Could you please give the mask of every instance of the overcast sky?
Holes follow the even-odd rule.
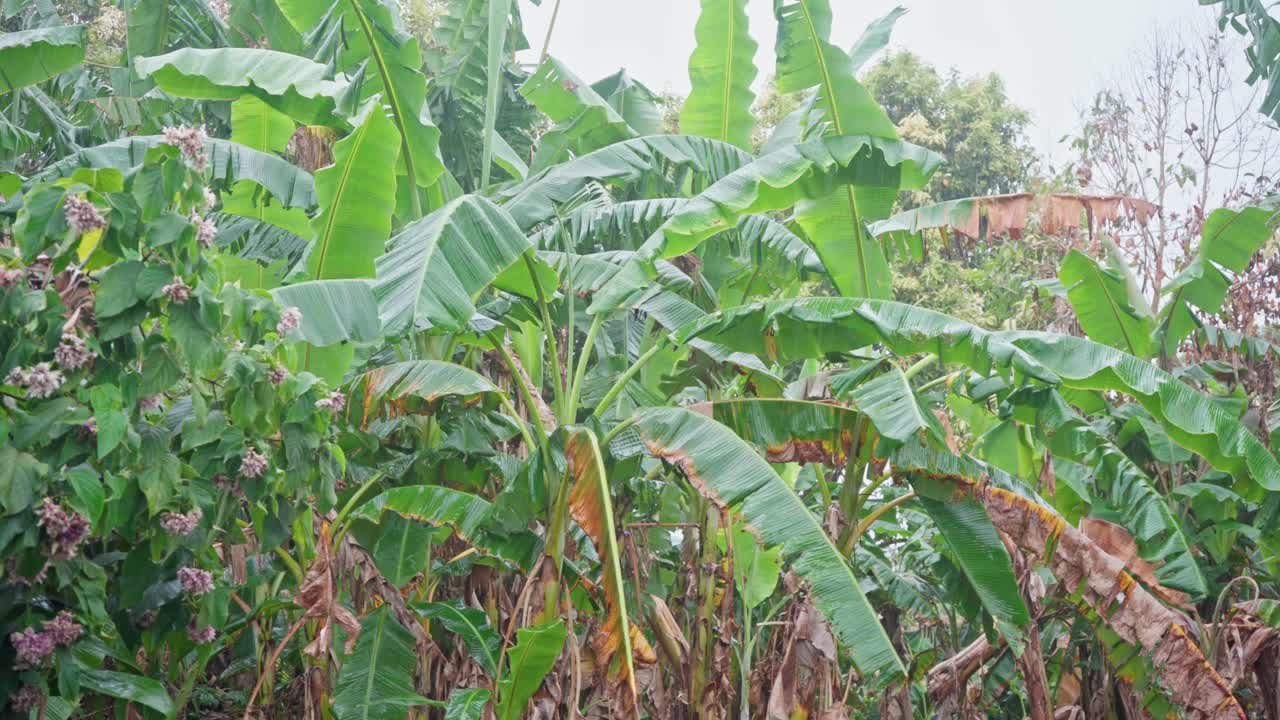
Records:
[[[910,11],[897,24],[891,47],[910,48],[941,69],[954,68],[967,75],[996,71],[1004,77],[1013,101],[1031,111],[1034,119],[1030,138],[1040,150],[1061,158],[1067,153],[1056,145],[1060,137],[1074,129],[1078,112],[1108,76],[1124,65],[1128,54],[1161,29],[1197,24],[1199,18],[1213,18],[1212,10],[1199,7],[1196,0],[898,0]],[[622,68],[654,89],[688,93],[687,61],[693,46],[699,0],[563,0],[549,51],[590,82]],[[846,49],[869,22],[893,8],[893,0],[831,0],[834,16],[832,40]],[[750,32],[760,46],[755,59],[762,78],[774,68],[772,0],[749,0]],[[532,61],[542,45],[554,0],[542,0],[541,8],[520,0],[530,44]]]

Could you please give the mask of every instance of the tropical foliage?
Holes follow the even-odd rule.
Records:
[[[945,155],[916,142],[857,77],[903,12],[891,10],[847,50],[835,44],[828,0],[777,0],[772,27],[748,27],[747,0],[702,0],[679,134],[661,134],[670,117],[662,97],[622,71],[589,83],[544,48],[534,68],[513,61],[527,46],[518,2],[500,0],[394,4],[383,0],[126,0],[81,10],[39,2],[10,11],[0,46],[0,632],[0,700],[15,717],[547,718],[1280,717],[1276,514],[1280,509],[1280,401],[1246,393],[1232,357],[1276,358],[1275,337],[1227,334],[1220,316],[1233,279],[1275,251],[1272,206],[1220,208],[1205,217],[1195,252],[1156,298],[1144,294],[1106,237],[1152,215],[1136,198],[1027,194],[912,202],[949,165]],[[1038,264],[987,305],[957,313],[920,268],[951,236],[1005,240],[983,260],[999,268],[1034,250]],[[800,99],[759,145],[753,105],[755,36],[776,31],[777,89]],[[1069,332],[1046,332],[1039,296],[1066,309]],[[977,94],[1000,106],[998,87],[957,86],[960,106]],[[1022,231],[1067,243],[1061,259]],[[1001,132],[1023,121],[1003,116],[973,132]],[[1191,352],[1211,341],[1226,360]]]

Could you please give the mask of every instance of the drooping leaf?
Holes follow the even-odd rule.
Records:
[[[354,652],[342,665],[333,695],[333,713],[338,720],[402,720],[407,717],[408,709],[426,702],[415,690],[413,678],[418,662],[413,635],[399,623],[389,606],[383,605],[364,618]]]
[[[608,102],[555,58],[547,58],[520,88],[521,94],[558,124],[539,139],[539,147],[534,159],[534,169],[547,168],[567,158],[569,153],[583,155],[612,144],[635,137],[637,134]]]
[[[153,79],[165,92],[178,97],[211,100],[234,100],[245,95],[253,95],[302,124],[346,126],[339,110],[348,100],[347,95],[351,89],[348,79],[341,75],[334,77],[329,67],[301,56],[259,48],[198,48],[186,47],[159,56],[138,58],[134,65],[139,76]]]
[[[369,553],[382,576],[397,589],[404,587],[426,568],[429,561],[433,538],[437,530],[393,513],[384,515],[377,524],[361,522],[353,524],[351,531]]]
[[[962,364],[984,374],[994,368],[1006,374],[1014,370],[1046,385],[1085,390],[1113,390],[1131,395],[1157,419],[1175,442],[1207,459],[1211,465],[1244,481],[1252,480],[1268,490],[1280,491],[1280,464],[1251,432],[1220,405],[1150,363],[1086,339],[1047,333],[1022,331],[992,332],[929,310],[893,302],[847,298],[810,298],[745,306],[713,314],[677,333],[680,341],[696,338],[717,342],[737,351],[758,353],[779,361],[825,356],[881,343],[899,356],[933,352],[945,363]]]
[[[851,389],[849,397],[856,409],[867,415],[876,428],[881,437],[876,449],[881,455],[885,455],[925,431],[940,443],[945,442],[943,431],[937,419],[916,395],[903,371],[895,367],[871,380],[858,384]]]
[[[492,696],[489,690],[481,688],[466,688],[451,691],[445,713],[444,720],[482,720],[484,710],[490,703]]]
[[[555,619],[541,625],[518,629],[517,640],[508,653],[509,668],[498,685],[499,699],[496,706],[497,720],[517,720],[524,716],[525,707],[555,663],[564,646],[567,633],[563,620]]]
[[[529,241],[504,210],[481,196],[467,194],[405,228],[389,241],[387,253],[378,259],[374,290],[385,331],[393,335],[412,329],[435,327],[447,330],[459,330],[476,314],[475,299],[530,248]]]
[[[84,26],[55,26],[24,30],[8,33],[0,33],[0,95],[49,79],[80,64],[84,58],[84,50],[87,44]]]
[[[785,559],[811,586],[814,599],[844,647],[848,648],[862,675],[871,682],[884,683],[905,676],[905,671],[875,612],[866,599],[849,565],[795,492],[774,472],[770,465],[726,427],[702,415],[680,408],[654,408],[638,413],[636,428],[651,453],[680,467],[693,484],[718,503],[735,508],[768,546],[781,546]]]
[[[756,75],[754,56],[757,45],[748,32],[747,0],[701,0],[701,12],[695,29],[696,45],[689,61],[691,90],[681,110],[680,126],[683,133],[708,137],[727,142],[747,150],[751,149],[751,136],[755,121],[750,109],[755,97],[750,87]]]
[[[502,647],[502,639],[489,623],[489,619],[483,611],[453,603],[439,602],[430,602],[413,606],[423,617],[439,622],[446,630],[461,637],[469,655],[493,678],[498,676],[498,665]]]
[[[923,186],[942,159],[927,149],[907,143],[864,135],[824,138],[771,153],[725,176],[686,203],[640,248],[640,256],[623,271],[608,292],[598,295],[590,308],[592,313],[613,309],[647,286],[652,273],[652,258],[667,258],[690,252],[706,239],[734,227],[739,217],[792,206],[803,198],[826,197],[843,184],[870,185],[891,174],[893,188]],[[821,243],[815,243],[815,248],[838,289],[849,284],[856,269],[847,263],[847,255],[828,258]],[[866,242],[876,244],[868,234]]]
[[[407,518],[433,526],[450,528],[462,539],[484,553],[505,560],[526,571],[531,568],[540,550],[540,539],[528,531],[501,537],[486,530],[486,522],[493,510],[493,504],[478,496],[440,486],[423,485],[399,487],[387,491],[360,506],[350,516],[375,521],[385,512],[395,512]]]
[[[599,638],[594,644],[597,662],[607,667],[616,656],[617,665],[616,672],[617,682],[623,686],[625,695],[620,712],[633,716],[637,699],[631,644],[631,631],[623,583],[621,559],[611,500],[612,491],[596,437],[589,428],[572,432],[566,443],[565,453],[573,483],[569,497],[569,510],[574,519],[594,544],[602,566],[602,583],[609,613],[599,631]]]
[[[230,186],[238,181],[250,180],[266,189],[283,207],[309,209],[317,203],[314,181],[309,173],[274,155],[228,140],[207,137],[205,141],[213,182]],[[71,176],[80,168],[98,169],[113,168],[127,174],[142,165],[149,150],[165,142],[162,135],[128,137],[77,151],[53,164],[31,179],[36,182]]]
[[[734,146],[705,138],[690,136],[666,136],[660,135],[633,139],[613,144],[538,173],[519,185],[498,194],[499,201],[512,216],[520,227],[526,229],[555,218],[559,208],[572,201],[589,183],[625,184],[653,178],[657,174],[676,168],[685,168],[713,183],[752,161],[750,154]]]
[[[486,61],[485,107],[482,146],[481,187],[488,187],[493,155],[493,148],[502,89],[501,76],[505,63],[506,37],[510,21],[512,0],[488,0],[488,11]]]
[[[607,101],[637,134],[642,136],[660,134],[662,130],[662,99],[646,86],[635,79],[624,69],[591,84],[592,89]]]
[[[395,363],[371,369],[358,376],[352,384],[350,394],[350,417],[357,418],[362,425],[386,406],[398,407],[412,397],[430,404],[441,397],[452,396],[468,397],[488,393],[502,392],[484,377],[467,368],[447,362],[431,360],[415,360]]]
[[[938,502],[954,502],[964,496],[981,505],[993,524],[1033,561],[1046,563],[1062,587],[1077,588],[1082,603],[1094,613],[1108,629],[1142,652],[1160,676],[1169,698],[1191,716],[1245,719],[1245,715],[1229,686],[1206,659],[1199,646],[1184,629],[1185,620],[1149,593],[1126,572],[1122,561],[1103,551],[1089,538],[1029,494],[1012,491],[1000,472],[970,459],[916,448],[901,450],[894,459],[897,469],[910,475],[913,481],[939,488]],[[1124,601],[1116,602],[1122,592]]]

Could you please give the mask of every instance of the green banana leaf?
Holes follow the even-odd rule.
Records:
[[[81,64],[87,44],[85,26],[53,26],[0,34],[0,95],[44,81]]]
[[[652,408],[637,413],[635,427],[651,453],[680,467],[695,486],[718,503],[735,508],[767,545],[782,547],[784,556],[797,573],[810,583],[815,601],[866,680],[879,685],[905,676],[905,669],[849,566],[804,503],[773,469],[726,426],[697,413],[678,408]]]
[[[683,133],[717,139],[750,151],[755,119],[751,111],[754,95],[751,86],[757,74],[754,59],[757,45],[748,32],[747,0],[701,0],[701,11],[695,29],[696,46],[689,60],[691,90],[680,112],[680,128]]]

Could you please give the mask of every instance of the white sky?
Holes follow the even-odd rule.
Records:
[[[1128,54],[1158,30],[1197,24],[1199,19],[1215,17],[1212,10],[1200,7],[1196,0],[898,0],[910,11],[898,23],[890,47],[909,48],[944,71],[953,67],[967,76],[995,71],[1004,77],[1012,100],[1033,113],[1031,139],[1039,150],[1060,159],[1067,154],[1057,141],[1075,128],[1078,112],[1111,73],[1125,64]],[[699,0],[563,0],[549,51],[591,83],[621,67],[653,89],[688,93],[687,61],[694,44],[694,27],[699,9]],[[870,21],[893,9],[894,0],[833,0],[833,43],[847,49]],[[749,0],[750,32],[759,45],[756,61],[760,79],[772,72],[774,31],[771,0]],[[531,49],[529,60],[537,60],[555,0],[542,0],[541,7],[519,0]]]

